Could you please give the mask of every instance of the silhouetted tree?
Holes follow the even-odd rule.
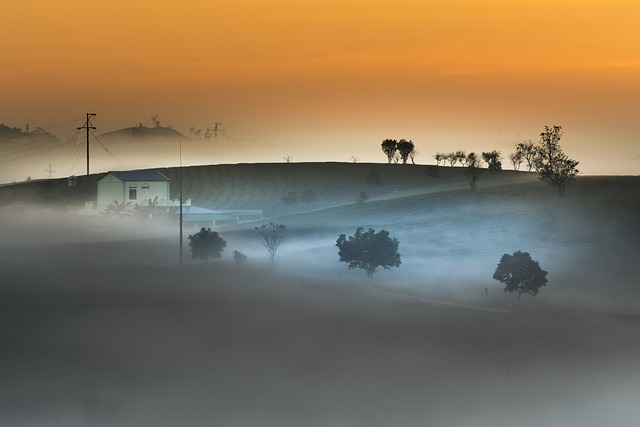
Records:
[[[384,154],[387,156],[389,165],[391,163],[393,159],[397,149],[397,141],[392,139],[384,139],[381,145],[381,148]]]
[[[433,156],[437,163],[436,162],[436,166],[439,166],[441,161],[442,163],[443,161],[443,166],[446,162],[447,158],[447,154],[443,153],[437,153]]]
[[[534,296],[539,292],[539,288],[547,284],[546,276],[547,272],[541,269],[539,263],[531,258],[530,253],[518,251],[510,255],[505,253],[502,257],[493,275],[493,279],[505,284],[504,292],[513,292],[517,291],[519,296],[524,293],[528,293]]]
[[[399,240],[390,237],[388,231],[382,230],[377,233],[371,228],[365,232],[363,228],[358,227],[354,235],[347,238],[344,234],[340,235],[336,242],[339,252],[340,261],[348,263],[349,269],[364,269],[367,275],[370,279],[379,266],[388,270],[392,267],[399,267],[401,261],[401,257],[398,251]]]
[[[454,152],[451,152],[446,154],[446,159],[449,163],[450,167],[452,167],[459,161],[463,158],[466,157],[464,153],[464,151],[458,151]]]
[[[482,156],[485,162],[487,163],[489,171],[493,172],[502,171],[501,154],[499,151],[494,150],[490,152],[482,152]]]
[[[466,156],[464,174],[467,178],[469,184],[472,191],[475,191],[477,187],[477,183],[485,170],[481,168],[481,159],[473,151]]]
[[[418,156],[419,152],[420,151],[414,149],[409,153],[409,157],[413,165],[415,165],[415,158]]]
[[[509,159],[513,166],[514,170],[519,170],[519,169],[521,165],[524,160],[521,153],[517,152],[516,152],[509,154]]]
[[[226,241],[219,236],[217,232],[213,231],[209,228],[202,227],[200,231],[188,237],[191,250],[192,259],[198,259],[206,263],[211,258],[219,258],[223,250],[226,246]]]
[[[563,195],[566,184],[572,181],[579,172],[576,166],[580,163],[568,158],[564,153],[559,145],[559,141],[563,133],[561,126],[555,125],[551,128],[545,125],[545,131],[540,134],[540,139],[537,150],[537,156],[535,162],[535,167],[541,180],[557,187],[559,196]]]
[[[529,172],[535,165],[535,160],[537,156],[537,148],[535,143],[531,139],[523,142],[516,144],[516,150],[515,154],[519,156],[527,165]]]
[[[233,254],[233,258],[236,263],[240,265],[241,264],[242,264],[247,261],[247,256],[243,253],[237,250],[234,250]]]
[[[400,153],[397,151],[396,151],[393,156],[392,162],[394,163],[392,164],[398,164],[401,159]]]
[[[200,135],[202,131],[201,129],[197,129],[197,130],[193,127],[191,127],[189,131],[189,132],[194,138],[198,138]]]
[[[406,164],[408,159],[410,155],[415,149],[414,143],[410,140],[401,139],[397,144],[397,149],[403,164]]]
[[[260,227],[255,227],[259,234],[267,251],[270,260],[273,265],[274,259],[278,248],[283,240],[285,235],[285,225],[270,223],[268,225],[264,224]]]

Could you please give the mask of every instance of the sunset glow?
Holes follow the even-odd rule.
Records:
[[[385,138],[412,138],[420,152],[419,163],[432,163],[433,152],[451,149],[482,150],[497,149],[508,154],[516,142],[537,136],[545,125],[560,124],[565,128],[564,151],[581,162],[581,171],[588,174],[637,174],[640,170],[639,128],[640,71],[640,4],[634,0],[514,1],[501,0],[309,1],[169,1],[149,2],[116,0],[104,2],[10,0],[0,5],[0,46],[4,57],[0,71],[0,122],[17,127],[29,123],[46,128],[81,116],[90,110],[98,113],[96,124],[102,133],[148,121],[152,113],[184,134],[191,126],[204,127],[222,121],[231,136],[274,147],[271,157],[257,149],[255,158],[244,158],[237,161],[278,161],[284,155],[293,155],[296,161],[347,161],[348,155],[356,155],[363,161],[383,161],[378,142]],[[610,152],[619,151],[622,157],[612,162]],[[348,152],[326,148],[350,145]]]

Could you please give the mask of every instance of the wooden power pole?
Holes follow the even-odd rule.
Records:
[[[94,117],[97,115],[94,113],[86,113],[86,122],[84,126],[76,128],[79,130],[82,129],[86,129],[86,136],[87,168],[87,175],[89,175],[90,171],[89,161],[90,157],[89,152],[89,148],[90,130],[92,129],[96,130],[96,127],[91,125],[90,121],[92,117]]]

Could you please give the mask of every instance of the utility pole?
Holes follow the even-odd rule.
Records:
[[[49,176],[49,179],[51,179],[54,172],[57,170],[52,168],[53,165],[51,164],[49,164],[47,169],[44,170],[46,174],[47,172]]]
[[[87,174],[88,176],[90,172],[89,161],[90,156],[89,155],[89,146],[90,130],[92,129],[96,130],[96,127],[92,126],[90,122],[91,118],[96,116],[96,114],[94,113],[86,113],[86,122],[84,126],[76,128],[79,130],[82,129],[86,129],[86,140],[87,162]]]
[[[217,141],[218,132],[220,132],[223,130],[217,126],[222,125],[222,123],[216,122],[215,121],[213,130],[214,134],[214,137]]]

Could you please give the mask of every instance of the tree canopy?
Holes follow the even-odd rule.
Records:
[[[541,180],[557,187],[558,193],[562,197],[567,184],[572,181],[579,172],[576,166],[580,163],[567,157],[562,150],[559,143],[561,137],[563,133],[561,126],[555,125],[552,127],[545,126],[545,131],[540,134],[540,140],[537,149],[537,154],[535,162],[535,167]]]
[[[397,141],[393,139],[385,139],[381,144],[381,148],[384,154],[386,155],[388,159],[388,163],[391,163],[393,159],[397,149]]]
[[[209,228],[202,227],[200,231],[188,237],[191,250],[192,259],[198,259],[206,263],[211,258],[219,258],[223,250],[226,246],[226,241],[219,236],[217,232],[213,231]]]
[[[358,227],[354,235],[348,237],[344,234],[340,235],[336,242],[339,252],[340,261],[348,263],[349,269],[364,269],[370,279],[379,266],[388,270],[392,267],[399,267],[402,258],[398,252],[399,240],[389,237],[389,232],[385,230],[381,230],[377,233],[370,227],[366,232],[362,227]]]
[[[494,273],[493,278],[498,281],[505,284],[504,292],[518,292],[519,296],[524,293],[528,293],[534,296],[538,293],[540,287],[546,286],[547,282],[546,276],[548,271],[542,270],[538,262],[533,260],[529,253],[518,251],[510,255],[505,253],[502,257]]]

